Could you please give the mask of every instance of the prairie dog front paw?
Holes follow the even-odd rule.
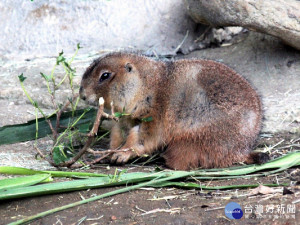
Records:
[[[133,149],[128,149],[128,151],[123,151],[122,153],[122,151],[114,153],[111,158],[111,162],[113,163],[120,164],[124,164],[128,162],[128,161],[136,156],[136,154]]]

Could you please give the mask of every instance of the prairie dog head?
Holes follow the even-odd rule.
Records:
[[[87,101],[91,104],[97,104],[100,97],[103,97],[105,101],[105,108],[110,109],[110,103],[113,102],[116,110],[121,112],[123,108],[128,109],[133,105],[135,105],[136,99],[141,88],[142,82],[139,76],[139,72],[136,66],[136,61],[134,55],[122,53],[111,53],[96,60],[89,66],[83,75],[80,90],[80,96],[82,99]]]

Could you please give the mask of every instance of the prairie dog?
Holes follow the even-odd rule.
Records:
[[[250,153],[261,128],[262,112],[260,99],[257,93],[245,79],[227,66],[211,60],[186,60],[164,61],[154,60],[140,55],[118,52],[114,52],[101,57],[93,62],[87,69],[82,78],[80,90],[81,98],[93,104],[98,101],[99,97],[103,97],[105,101],[105,108],[110,109],[110,103],[114,102],[115,110],[131,115],[122,117],[119,122],[114,124],[111,133],[110,148],[132,149],[132,151],[115,153],[111,158],[111,162],[125,163],[129,160],[145,154],[150,155],[157,150],[165,148],[163,155],[167,166],[173,169],[186,170],[200,167],[205,168],[227,167],[238,162],[254,163],[256,154]]]

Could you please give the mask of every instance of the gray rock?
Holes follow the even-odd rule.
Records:
[[[253,30],[272,35],[279,38],[289,45],[295,47],[296,49],[300,49],[300,1],[294,0],[265,0],[261,1],[251,0],[234,0],[230,1],[218,0],[185,0],[189,13],[196,22],[210,25],[214,27],[223,26],[241,26]]]
[[[181,46],[181,51],[187,53],[197,35],[195,32],[196,23],[189,17],[183,1],[179,0],[146,0],[144,1],[134,0],[129,1],[117,0],[112,1],[102,0],[70,1],[58,0],[49,1],[45,0],[33,1],[13,0],[1,0],[0,5],[0,55],[12,56],[21,55],[30,58],[34,58],[38,56],[51,56],[55,55],[63,49],[67,53],[73,52],[77,43],[81,43],[82,49],[84,53],[123,49],[130,50],[139,50],[152,53],[154,50],[157,54],[170,55],[174,55],[181,42],[185,40]],[[187,39],[185,37],[188,31]]]

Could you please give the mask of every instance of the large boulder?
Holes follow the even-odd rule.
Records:
[[[294,0],[233,0],[229,1],[219,0],[185,0],[189,14],[196,22],[210,25],[214,27],[227,26],[241,26],[246,28],[275,36],[279,38],[287,44],[300,50],[300,1]]]
[[[30,58],[56,55],[63,49],[65,53],[73,53],[77,43],[80,43],[83,48],[80,52],[87,53],[114,50],[140,50],[144,52],[154,53],[165,55],[175,55],[180,46],[181,51],[185,53],[189,51],[189,47],[194,44],[194,40],[198,36],[194,32],[196,24],[189,16],[182,0],[147,0],[143,1],[135,0],[128,1],[120,0],[109,1],[105,0],[97,1],[92,0],[78,1],[52,0],[27,1],[13,0],[0,0],[0,55],[13,56],[24,56]]]

